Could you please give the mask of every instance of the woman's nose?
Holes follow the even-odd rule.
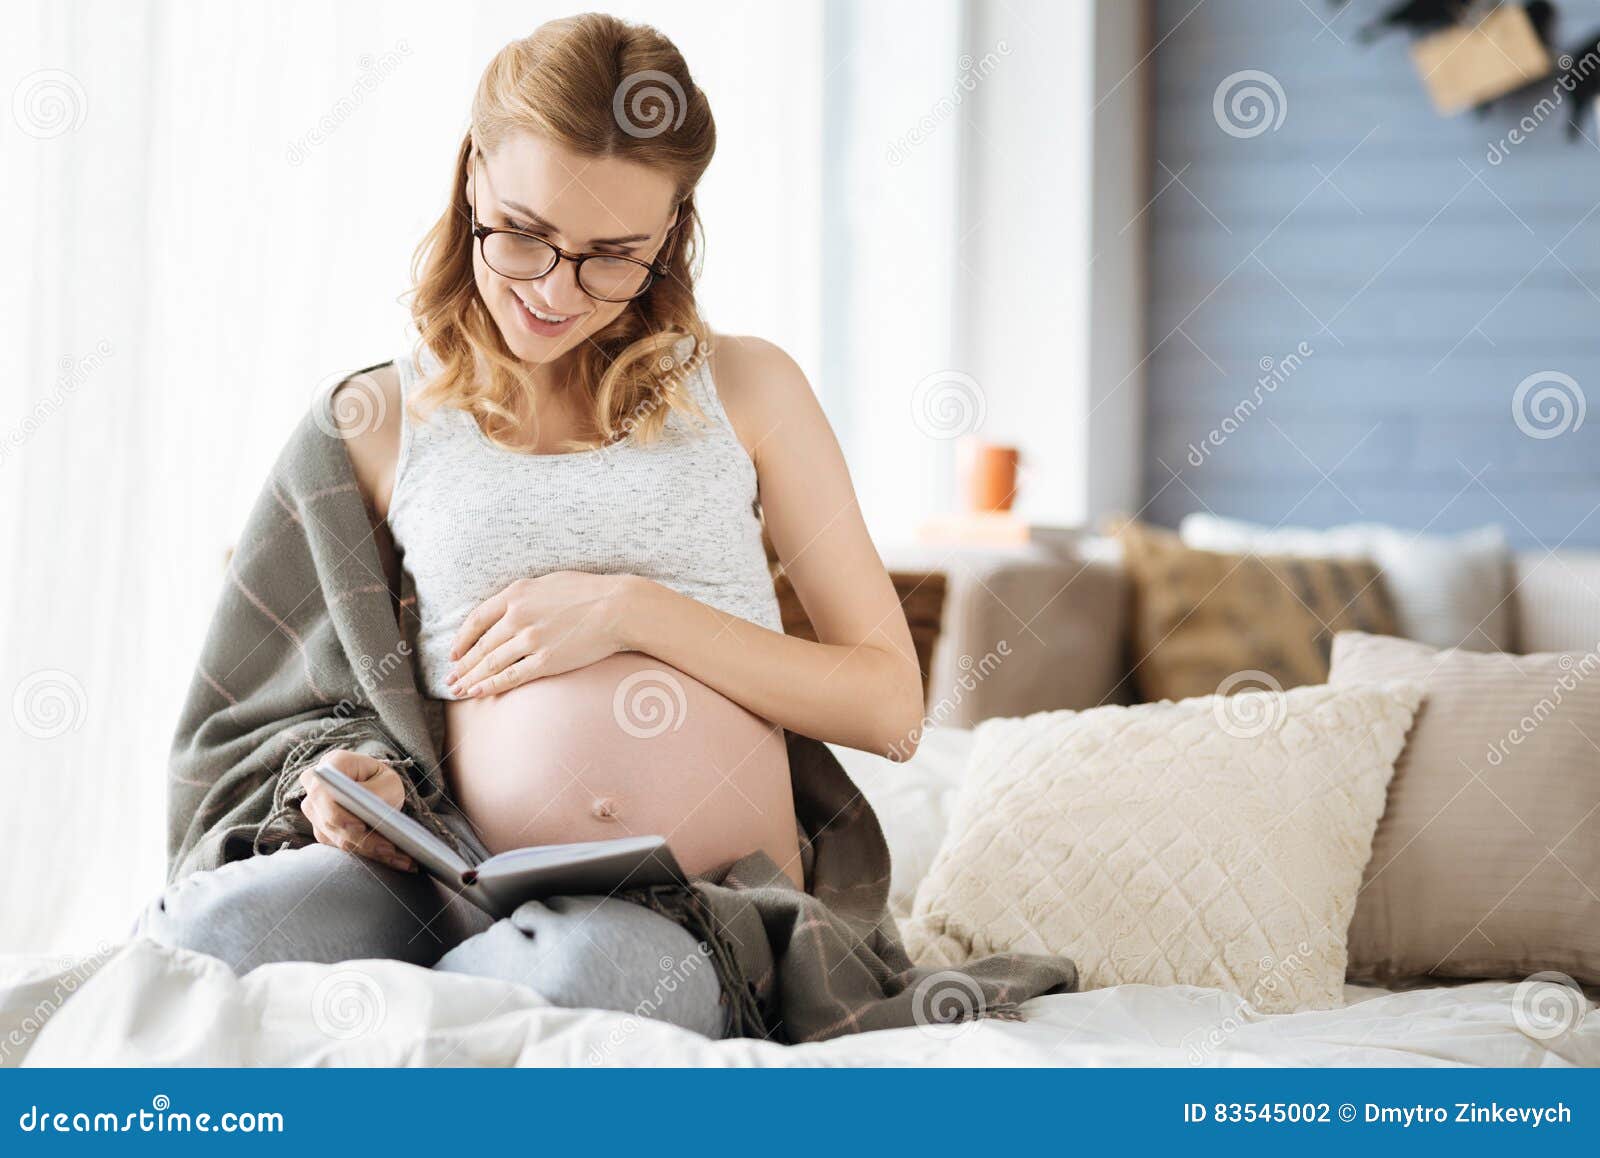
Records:
[[[578,283],[576,274],[577,270],[576,264],[563,258],[556,265],[548,274],[533,283],[553,310],[563,313],[583,312],[591,302]]]

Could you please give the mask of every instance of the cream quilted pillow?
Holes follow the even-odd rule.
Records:
[[[1002,950],[1064,954],[1076,959],[1085,989],[1130,983],[1198,985],[1240,993],[1262,1012],[1331,1008],[1342,1004],[1347,932],[1389,781],[1422,693],[1414,684],[1388,684],[1267,691],[987,721],[980,725],[950,830],[904,926],[909,951],[920,964],[951,965]]]

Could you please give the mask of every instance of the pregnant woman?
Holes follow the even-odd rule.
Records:
[[[805,887],[784,731],[886,754],[909,751],[922,713],[920,678],[905,620],[861,517],[838,445],[802,373],[782,351],[759,339],[708,334],[693,296],[697,183],[714,154],[712,113],[676,49],[653,30],[594,15],[551,23],[499,52],[482,78],[451,176],[449,204],[419,250],[412,310],[421,339],[414,352],[346,381],[332,406],[393,592],[403,570],[416,590],[416,665],[423,695],[442,703],[449,793],[483,850],[662,833],[690,874],[712,873],[753,852],[765,852],[797,890]],[[714,974],[705,968],[662,995],[661,961],[690,961],[697,944],[666,916],[617,898],[558,898],[496,923],[457,900],[445,903],[409,859],[304,779],[297,794],[318,843],[233,861],[178,881],[142,918],[147,935],[221,956],[241,972],[268,961],[382,957],[525,982],[555,1003],[642,1010],[715,1035],[721,1025]],[[783,635],[762,542],[762,517],[821,643]],[[407,798],[400,770],[367,752],[335,747],[322,758],[398,806]],[[748,240],[783,261],[781,237]]]

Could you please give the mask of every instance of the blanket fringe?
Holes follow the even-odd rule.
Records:
[[[977,1015],[979,1019],[990,1019],[1011,1022],[1022,1022],[1028,1020],[1019,1003],[1013,1002],[1001,1002],[986,1006]]]

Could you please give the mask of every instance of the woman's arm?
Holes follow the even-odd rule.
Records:
[[[651,581],[627,578],[619,603],[617,630],[624,648],[650,654],[699,679],[763,718],[809,736],[903,759],[914,749],[923,711],[921,676],[903,610],[865,525],[839,444],[802,371],[781,349],[757,338],[718,338],[712,367],[722,403],[756,467],[769,537],[821,642],[782,635],[716,610]]]

